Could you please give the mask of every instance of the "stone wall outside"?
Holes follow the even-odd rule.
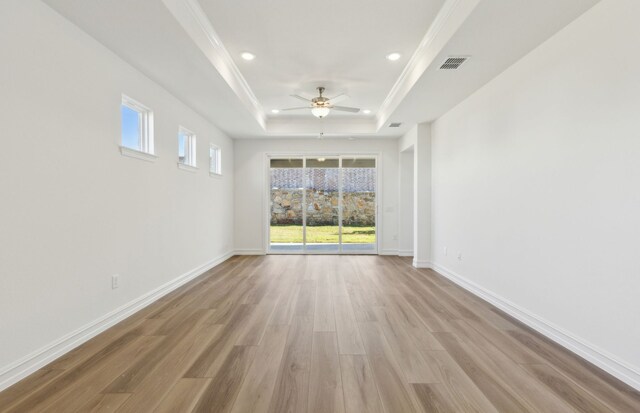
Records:
[[[271,192],[271,225],[302,225],[302,190],[274,189]],[[335,191],[309,190],[307,194],[307,226],[323,226],[338,225],[338,203],[339,193]],[[375,192],[354,192],[343,194],[343,225],[360,227],[375,226]]]

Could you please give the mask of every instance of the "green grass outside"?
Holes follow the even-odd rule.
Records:
[[[302,227],[292,225],[272,226],[270,228],[270,237],[272,243],[302,243]],[[307,226],[307,243],[338,243],[339,239],[338,230],[339,232],[339,226]],[[342,243],[375,243],[375,227],[343,227]]]

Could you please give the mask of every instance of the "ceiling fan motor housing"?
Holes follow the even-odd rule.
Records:
[[[325,97],[322,96],[323,93],[325,89],[324,87],[318,87],[317,89],[319,92],[319,96],[314,98],[311,100],[314,107],[318,107],[329,106],[329,99]]]

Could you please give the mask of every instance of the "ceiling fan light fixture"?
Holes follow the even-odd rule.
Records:
[[[323,118],[327,116],[330,112],[330,108],[326,107],[315,107],[311,109],[312,114],[317,117],[319,118]]]

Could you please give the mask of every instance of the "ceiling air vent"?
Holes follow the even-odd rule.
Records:
[[[439,68],[441,70],[454,70],[458,69],[461,65],[469,59],[469,56],[450,56],[443,62]]]
[[[390,123],[388,126],[388,127],[393,128],[397,128],[401,126],[403,124],[399,122],[393,122],[395,123]]]

